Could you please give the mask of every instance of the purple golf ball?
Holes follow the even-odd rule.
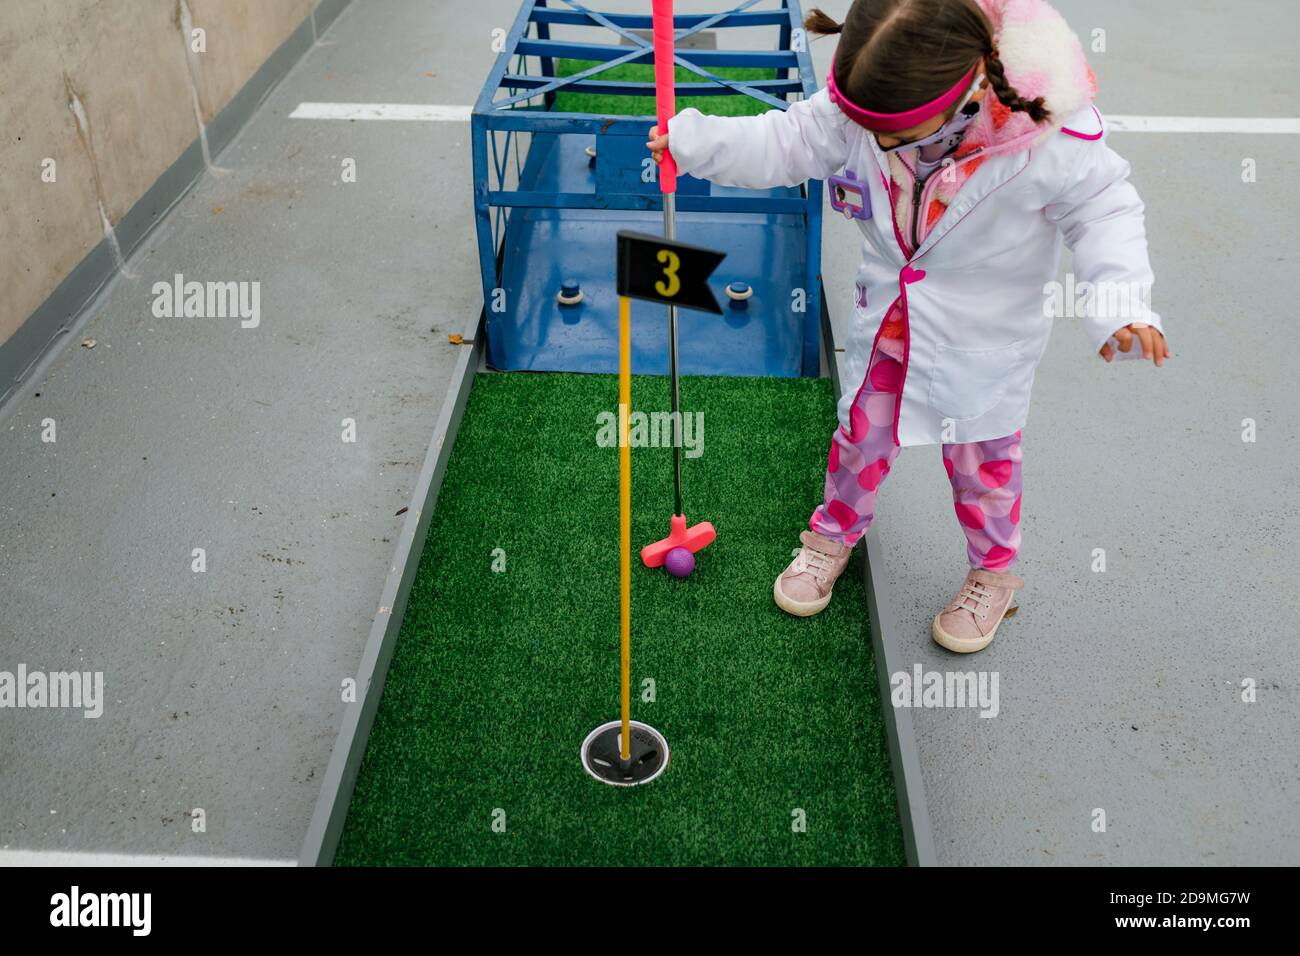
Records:
[[[685,548],[680,547],[670,550],[665,560],[665,567],[671,575],[680,578],[684,578],[690,575],[695,565],[695,559],[693,553]]]

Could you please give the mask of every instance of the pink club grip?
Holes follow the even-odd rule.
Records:
[[[657,117],[657,127],[661,133],[667,133],[669,120],[674,117],[676,108],[675,96],[674,33],[673,0],[653,0],[652,20],[653,27]],[[670,150],[666,151],[659,169],[658,177],[662,193],[666,195],[676,193],[677,166]]]

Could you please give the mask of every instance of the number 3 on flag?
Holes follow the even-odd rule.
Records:
[[[681,264],[680,257],[670,249],[661,249],[658,254],[658,261],[665,265],[663,272],[668,284],[661,281],[656,283],[655,288],[660,295],[667,298],[674,298],[681,289],[681,283],[678,273]]]
[[[722,310],[709,285],[709,278],[725,257],[724,253],[655,236],[625,230],[618,233],[617,291],[622,296],[720,314]]]

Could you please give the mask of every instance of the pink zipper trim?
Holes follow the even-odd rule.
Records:
[[[899,284],[904,330],[904,344],[902,369],[897,396],[893,425],[893,438],[896,446],[900,446],[898,431],[904,392],[910,360],[910,319],[906,286],[912,282],[918,282],[925,278],[926,274],[924,270],[913,269],[911,265],[907,263],[899,273]]]
[[[915,189],[917,179],[915,169],[909,166],[903,156],[898,155],[899,163],[911,178],[910,186],[907,190],[906,209],[908,210],[903,230],[904,241],[907,241],[911,235],[914,215],[911,197]],[[911,247],[909,242],[905,256],[909,262],[919,246]],[[900,190],[904,189],[900,185]]]
[[[899,425],[907,376],[910,364],[910,318],[908,308],[906,292],[906,287],[901,272],[899,281],[903,315],[904,335],[903,364],[896,401],[895,413],[892,427],[895,446],[901,446],[899,435]]]
[[[896,200],[895,191],[895,185],[887,174],[881,171],[882,183],[885,190],[889,205],[890,219],[896,241],[905,260],[909,259],[910,255],[898,227],[895,211]]]

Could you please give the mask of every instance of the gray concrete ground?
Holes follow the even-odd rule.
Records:
[[[296,859],[341,716],[341,681],[354,675],[403,518],[393,515],[409,498],[458,353],[447,334],[463,332],[481,307],[472,242],[469,145],[464,125],[309,123],[287,117],[304,100],[428,102],[472,99],[489,59],[461,70],[461,44],[419,0],[351,5],[277,89],[207,174],[100,297],[81,335],[96,340],[94,349],[72,346],[10,406],[0,434],[0,669],[103,671],[107,704],[98,720],[63,710],[0,711],[0,854],[129,853],[153,856]],[[227,318],[155,318],[151,286],[178,273],[190,281],[260,281],[261,326],[253,329]],[[207,833],[194,834],[189,812],[206,811]],[[206,549],[207,572],[190,570],[194,548]],[[356,160],[356,183],[342,182],[343,159]],[[356,443],[342,442],[344,418],[356,420]],[[56,443],[40,441],[45,419],[56,421]]]
[[[0,590],[2,666],[105,671],[108,705],[98,721],[59,711],[5,711],[0,718],[0,848],[25,854],[69,851],[285,860],[296,856],[340,718],[339,683],[355,670],[408,496],[455,357],[446,333],[463,330],[482,304],[474,259],[467,124],[306,122],[286,119],[298,101],[470,104],[493,58],[490,30],[512,22],[516,0],[429,5],[412,0],[352,4],[208,174],[99,301],[86,329],[96,349],[70,348],[18,401],[0,431]],[[1295,626],[1297,609],[1296,380],[1300,351],[1281,322],[1298,202],[1293,137],[1115,134],[1146,200],[1157,276],[1156,305],[1166,317],[1176,360],[1164,369],[1106,366],[1088,355],[1081,333],[1063,320],[1043,366],[1026,435],[1024,609],[984,655],[957,661],[929,643],[928,620],[959,582],[964,556],[936,449],[904,454],[886,486],[875,530],[889,559],[876,572],[902,654],[927,668],[998,671],[1001,716],[982,720],[973,711],[922,711],[914,717],[941,863],[1228,863],[1300,861]],[[1261,0],[1231,5],[1062,1],[1060,5],[1081,36],[1105,28],[1109,52],[1090,55],[1101,82],[1101,109],[1119,113],[1286,116],[1294,113],[1296,12]],[[262,326],[252,331],[229,319],[154,319],[149,288],[177,272],[203,280],[262,280]],[[839,220],[827,221],[825,279],[836,325],[845,314],[859,239]],[[192,835],[186,812],[205,808],[209,832]],[[343,417],[358,421],[356,445],[339,441]],[[58,443],[40,443],[42,419],[57,420]],[[1241,183],[1242,158],[1257,160],[1259,182]],[[1259,681],[1258,702],[1240,702],[1242,679]],[[207,548],[208,572],[189,570],[194,547]],[[340,183],[340,163],[357,159],[357,183]],[[1241,442],[1242,418],[1258,421],[1259,441]],[[1107,811],[1107,832],[1091,832],[1093,808]],[[1107,549],[1108,571],[1089,570],[1097,547]],[[813,47],[823,72],[832,40]],[[722,6],[691,0],[683,12]],[[838,16],[848,0],[822,4]]]
[[[875,528],[886,562],[873,570],[894,616],[889,631],[907,660],[937,671],[988,671],[1000,674],[1001,715],[984,720],[971,710],[924,710],[913,713],[939,862],[951,864],[1300,864],[1297,613],[1300,609],[1300,496],[1295,476],[1300,346],[1288,332],[1300,197],[1296,136],[1115,134],[1110,144],[1133,164],[1133,181],[1145,199],[1156,285],[1153,302],[1166,321],[1174,360],[1160,370],[1138,363],[1108,366],[1092,356],[1076,323],[1061,319],[1040,371],[1025,436],[1022,609],[986,652],[963,660],[931,643],[928,622],[956,589],[965,570],[965,549],[936,447],[903,453],[882,491]],[[1102,112],[1190,116],[1293,116],[1300,75],[1293,52],[1300,24],[1297,8],[1270,3],[1141,5],[1065,0],[1057,5],[1084,39],[1105,28],[1108,52],[1091,54]],[[826,284],[837,326],[845,319],[858,243],[856,230],[835,218],[825,230]],[[1258,681],[1258,702],[1242,703],[1242,681]],[[1255,159],[1259,181],[1242,183],[1242,161]],[[1241,441],[1246,417],[1259,425],[1255,444]],[[1094,809],[1106,811],[1107,832],[1092,832]],[[1105,548],[1107,570],[1091,570],[1095,548]],[[821,64],[830,48],[815,46]]]

